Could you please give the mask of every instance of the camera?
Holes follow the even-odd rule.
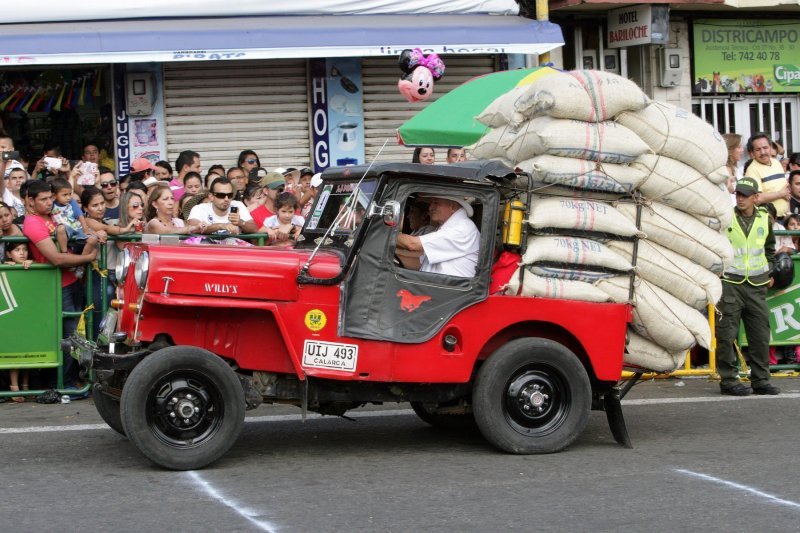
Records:
[[[8,151],[6,152],[2,152],[2,160],[4,161],[15,160],[19,160],[20,158],[20,152],[18,151]]]
[[[232,205],[234,206],[230,206],[230,213],[238,213],[238,206]]]

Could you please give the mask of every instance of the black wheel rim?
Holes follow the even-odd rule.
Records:
[[[150,391],[147,402],[147,423],[154,435],[161,441],[170,446],[183,449],[197,447],[212,438],[220,430],[224,417],[224,402],[220,391],[213,381],[203,374],[192,370],[176,370],[159,379]]]
[[[542,436],[553,432],[563,423],[569,412],[572,398],[564,375],[552,367],[540,364],[525,365],[515,372],[507,382],[503,393],[504,413],[509,424],[515,431],[527,436]]]

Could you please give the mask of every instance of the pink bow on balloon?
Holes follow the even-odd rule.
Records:
[[[409,67],[414,67],[421,66],[426,68],[431,71],[435,79],[439,79],[444,75],[445,69],[445,64],[436,53],[426,56],[420,48],[415,48],[410,55]]]

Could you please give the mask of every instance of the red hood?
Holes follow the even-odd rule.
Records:
[[[147,292],[164,293],[166,278],[171,278],[167,290],[168,294],[280,301],[297,300],[298,292],[296,277],[312,252],[308,249],[298,250],[284,248],[180,245],[152,245],[147,248],[150,258]],[[340,271],[340,261],[338,256],[331,252],[320,251],[314,259],[309,273],[314,277],[325,278],[335,277]]]

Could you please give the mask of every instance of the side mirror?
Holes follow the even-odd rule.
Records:
[[[392,200],[387,202],[383,205],[372,204],[370,210],[369,216],[382,216],[385,225],[392,227],[397,226],[400,222],[402,213],[401,204],[397,201]]]

